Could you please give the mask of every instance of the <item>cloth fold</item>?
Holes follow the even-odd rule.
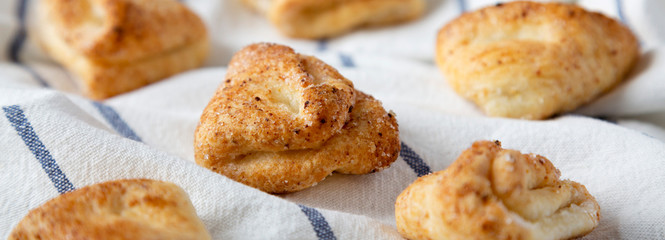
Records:
[[[188,193],[199,215],[214,239],[402,239],[395,227],[394,202],[398,194],[419,176],[444,169],[476,140],[500,140],[505,148],[544,155],[561,171],[562,176],[584,184],[601,206],[601,225],[583,239],[665,239],[665,188],[661,186],[665,179],[665,129],[665,117],[643,117],[665,115],[663,73],[662,40],[654,30],[653,9],[635,7],[657,5],[656,0],[641,0],[629,6],[622,1],[576,1],[581,5],[619,17],[634,29],[642,41],[645,54],[630,79],[604,96],[573,113],[542,121],[532,121],[485,117],[474,105],[455,94],[432,61],[435,34],[438,28],[464,11],[472,10],[495,1],[428,1],[429,10],[421,20],[391,27],[359,30],[339,38],[319,41],[293,40],[280,36],[263,17],[250,11],[235,0],[219,1],[209,0],[183,1],[205,20],[212,38],[211,56],[206,67],[177,75],[135,91],[100,102],[80,97],[73,76],[44,55],[30,36],[30,7],[39,1],[13,0],[0,2],[0,55],[0,178],[0,237],[7,237],[11,230],[29,210],[64,192],[99,182],[124,178],[148,178],[174,182]],[[261,41],[284,43],[303,53],[314,55],[336,68],[359,89],[382,101],[385,108],[394,111],[399,124],[402,150],[398,159],[390,168],[367,175],[332,175],[314,187],[290,194],[270,195],[238,183],[195,164],[193,150],[194,131],[202,111],[224,78],[227,63],[234,52],[248,44]]]

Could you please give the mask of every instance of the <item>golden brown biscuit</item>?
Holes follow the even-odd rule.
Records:
[[[59,196],[30,211],[27,216],[23,218],[10,234],[9,239],[184,239],[211,239],[201,220],[197,216],[195,210],[186,193],[179,187],[171,183],[153,180],[141,179],[128,179],[106,182],[84,187],[79,189]]]
[[[447,169],[419,178],[400,194],[395,205],[396,222],[399,231],[403,236],[413,240],[422,239],[534,239],[542,240],[553,239],[568,239],[584,235],[592,231],[598,224],[600,216],[600,209],[594,197],[590,195],[584,186],[576,182],[559,179],[560,173],[549,160],[541,156],[533,154],[526,155],[514,150],[502,149],[499,142],[478,141],[468,149]]]
[[[41,45],[52,58],[64,65],[80,79],[79,86],[86,95],[94,99],[103,99],[135,89],[160,80],[171,75],[200,66],[207,55],[209,46],[206,29],[201,19],[179,2],[172,0],[155,1],[149,0],[94,0],[90,1],[76,0],[42,0],[38,5],[37,35]]]
[[[334,171],[347,174],[365,174],[388,167],[398,156],[400,148],[397,123],[394,115],[385,111],[380,102],[368,95],[354,89],[353,84],[333,68],[314,57],[297,54],[290,47],[264,43],[250,45],[237,53],[231,60],[225,80],[203,112],[195,134],[195,157],[198,164],[242,183],[270,193],[280,193],[297,191],[316,184]]]
[[[570,111],[594,99],[614,86],[624,78],[638,58],[638,42],[630,30],[616,21],[599,13],[589,12],[575,5],[556,3],[512,2],[489,7],[465,14],[446,25],[439,32],[436,47],[436,61],[454,90],[464,97],[473,101],[490,116],[531,119],[543,119],[562,112]]]
[[[374,26],[392,24],[416,19],[422,15],[425,4],[423,0],[320,0],[316,1],[306,0],[242,0],[248,5],[267,16],[270,21],[284,34],[291,37],[312,39],[338,36],[360,26]]]

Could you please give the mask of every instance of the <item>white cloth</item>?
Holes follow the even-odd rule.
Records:
[[[0,52],[3,58],[0,64],[0,218],[0,237],[5,237],[27,212],[65,191],[95,183],[123,178],[150,178],[174,182],[188,193],[199,215],[214,239],[397,239],[401,239],[394,224],[394,202],[398,194],[421,174],[445,169],[475,140],[501,140],[504,147],[546,156],[561,170],[563,177],[583,183],[596,198],[602,208],[600,225],[585,239],[665,239],[665,173],[665,131],[659,126],[665,126],[664,83],[663,38],[659,38],[650,15],[660,12],[643,6],[658,5],[657,0],[633,1],[621,11],[615,6],[623,1],[577,1],[583,5],[616,16],[621,12],[622,17],[639,35],[648,57],[630,80],[601,99],[573,114],[543,121],[528,121],[485,117],[471,104],[455,94],[432,62],[434,37],[438,28],[459,14],[461,9],[474,9],[490,1],[431,1],[427,15],[419,21],[394,27],[358,31],[327,42],[292,40],[279,36],[266,20],[243,7],[235,0],[190,0],[185,2],[205,20],[213,39],[212,55],[205,68],[186,72],[138,90],[98,103],[77,95],[76,86],[67,71],[47,59],[29,37],[18,50],[18,63],[13,61],[11,46],[21,25],[17,13],[22,0],[0,1]],[[295,193],[273,196],[243,185],[196,165],[193,159],[193,132],[203,109],[222,80],[230,57],[243,46],[256,41],[281,42],[322,59],[337,68],[360,89],[383,101],[384,107],[395,111],[400,127],[400,138],[403,144],[402,155],[390,168],[368,175],[332,175],[314,187]],[[604,121],[587,116],[604,116]],[[41,87],[40,78],[50,87]]]

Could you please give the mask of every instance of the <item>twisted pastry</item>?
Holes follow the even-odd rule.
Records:
[[[51,57],[78,76],[81,89],[90,98],[103,99],[138,88],[177,73],[197,67],[203,63],[208,51],[208,39],[205,26],[199,17],[176,0],[155,1],[146,0],[44,0],[38,3],[36,34],[41,45]]]
[[[531,119],[543,119],[562,112],[570,111],[596,98],[616,85],[625,77],[638,58],[639,51],[637,39],[630,30],[616,21],[601,14],[587,11],[575,5],[559,3],[510,2],[467,13],[449,23],[439,31],[436,48],[436,60],[452,88],[462,96],[474,102],[489,116]]]
[[[353,84],[333,68],[314,57],[297,54],[290,47],[264,43],[250,45],[237,53],[231,60],[225,80],[203,112],[195,134],[195,159],[198,164],[245,184],[272,193],[294,192],[316,184],[334,171],[347,174],[363,174],[373,172],[387,167],[397,159],[400,148],[397,124],[394,115],[385,111],[379,102],[372,97],[354,89]]]
[[[421,16],[425,5],[424,0],[325,0],[321,1],[301,0],[242,0],[248,5],[267,16],[272,23],[284,34],[291,37],[312,39],[317,38],[333,37],[344,33],[357,27],[392,24],[412,20]]]
[[[171,183],[144,179],[129,179],[106,182],[84,187],[79,189],[59,196],[30,211],[27,216],[22,219],[9,236],[10,240],[17,239],[211,239],[203,224],[196,214],[195,210],[186,193],[179,187]]]
[[[594,197],[590,195],[584,186],[576,182],[559,179],[560,173],[549,160],[539,155],[530,154],[526,155],[514,150],[502,149],[499,142],[477,141],[468,149],[447,169],[419,178],[398,196],[395,206],[397,227],[401,235],[411,239],[568,239],[584,235],[592,231],[598,224],[600,216],[600,209]]]

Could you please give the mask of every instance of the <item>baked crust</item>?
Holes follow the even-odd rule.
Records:
[[[458,158],[448,169],[419,178],[402,192],[398,197],[395,206],[396,221],[399,232],[406,238],[414,239],[567,239],[582,236],[592,231],[598,224],[600,217],[600,208],[594,197],[590,195],[583,185],[569,180],[559,180],[560,173],[547,158],[533,154],[521,154],[516,150],[502,149],[499,142],[477,141]]]
[[[251,45],[238,52],[231,60],[225,80],[204,110],[195,134],[195,159],[198,164],[240,182],[270,193],[280,193],[297,191],[316,184],[334,171],[349,174],[365,174],[388,167],[398,156],[400,148],[397,123],[394,115],[386,112],[379,101],[353,88],[353,84],[333,68],[314,57],[297,54],[290,47],[262,43]]]
[[[418,18],[422,15],[425,5],[424,0],[328,0],[322,1],[300,0],[242,0],[248,5],[267,16],[270,21],[285,35],[292,37],[313,39],[337,36],[359,27],[366,26],[376,26],[400,23]]]
[[[209,46],[207,32],[201,19],[179,2],[172,0],[157,1],[143,0],[99,0],[85,1],[63,0],[45,0],[38,3],[37,35],[40,43],[49,55],[75,74],[80,79],[79,86],[88,97],[95,99],[103,99],[141,87],[177,73],[200,66],[206,58]]]
[[[153,180],[141,179],[127,179],[106,182],[84,187],[74,191],[66,193],[48,201],[39,207],[30,211],[27,216],[22,219],[10,234],[9,239],[184,239],[211,239],[205,227],[196,214],[195,210],[186,193],[179,187],[171,183]]]
[[[596,98],[622,81],[638,58],[639,52],[637,40],[630,30],[618,22],[599,13],[587,11],[575,5],[558,3],[512,2],[481,9],[463,15],[444,26],[439,32],[436,47],[436,61],[454,90],[464,97],[474,102],[490,116],[531,119],[545,119],[555,114],[572,110]]]

